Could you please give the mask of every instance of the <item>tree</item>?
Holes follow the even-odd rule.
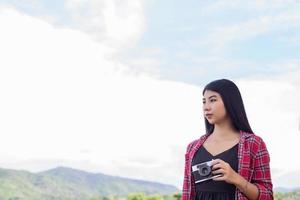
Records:
[[[145,198],[148,200],[163,200],[163,197],[159,195],[150,195]]]
[[[147,200],[146,196],[142,193],[132,193],[128,195],[127,200]]]
[[[180,194],[182,193],[175,193],[173,196],[174,200],[181,200],[182,195]]]

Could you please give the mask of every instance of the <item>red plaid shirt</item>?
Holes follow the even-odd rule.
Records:
[[[239,142],[238,157],[238,173],[248,181],[254,184],[258,187],[259,193],[258,200],[273,200],[273,195],[271,178],[269,162],[270,162],[270,158],[266,146],[264,142],[259,136],[241,131],[240,130],[241,137]],[[195,194],[195,186],[192,174],[191,173],[191,165],[192,159],[194,155],[207,138],[209,135],[204,135],[199,139],[195,140],[188,145],[186,154],[185,155],[185,166],[183,186],[182,195],[182,200],[194,200]],[[235,197],[236,200],[246,200],[247,198],[240,190],[236,188]]]

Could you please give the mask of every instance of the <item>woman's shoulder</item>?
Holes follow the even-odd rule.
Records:
[[[192,141],[188,143],[187,148],[187,152],[189,152],[195,145],[196,147],[196,144],[205,140],[208,136],[209,135],[205,134],[203,135],[199,138],[195,139]]]
[[[251,133],[243,132],[243,136],[241,136],[245,138],[245,142],[250,144],[249,145],[253,148],[256,149],[266,148],[266,146],[264,140],[258,135],[254,133]]]
[[[242,134],[242,138],[244,136],[246,140],[254,142],[262,142],[263,140],[260,136],[255,133],[242,132],[243,136]]]

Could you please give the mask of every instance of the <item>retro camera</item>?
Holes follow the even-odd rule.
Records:
[[[212,174],[212,161],[207,161],[209,162],[206,162],[198,164],[192,166],[192,172],[194,177],[195,183],[199,183],[208,180],[218,177],[222,176],[222,174]]]

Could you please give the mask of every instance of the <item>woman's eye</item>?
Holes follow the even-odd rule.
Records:
[[[214,102],[216,101],[216,99],[212,99],[209,101]]]

